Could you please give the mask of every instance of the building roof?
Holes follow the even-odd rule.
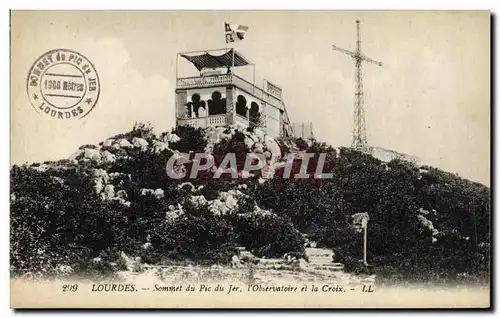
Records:
[[[253,64],[242,55],[233,49],[231,49],[225,53],[221,55],[213,55],[206,51],[204,54],[195,55],[179,54],[184,58],[191,62],[198,70],[205,68],[213,68],[230,67],[234,66],[236,67],[249,65]],[[233,62],[233,51],[234,53],[234,65]]]

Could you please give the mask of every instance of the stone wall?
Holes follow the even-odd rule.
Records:
[[[187,115],[187,105],[186,107],[187,101],[187,92],[184,90],[180,90],[176,91],[176,117],[179,118],[183,119],[188,118]]]
[[[234,88],[230,86],[226,87],[226,105],[227,115],[226,113],[227,118],[226,122],[229,126],[230,125],[234,124],[234,114],[235,110],[234,101]]]

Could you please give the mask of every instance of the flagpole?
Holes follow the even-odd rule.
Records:
[[[233,46],[232,51],[232,73],[234,70],[234,60],[235,52],[234,54],[235,51]]]

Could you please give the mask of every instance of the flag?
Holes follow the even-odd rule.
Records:
[[[226,43],[234,42],[243,40],[246,32],[248,30],[248,26],[241,25],[239,24],[235,24],[225,23],[225,33]]]

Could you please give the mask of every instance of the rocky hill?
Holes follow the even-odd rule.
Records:
[[[132,131],[112,137],[96,145],[83,145],[69,159],[11,167],[11,271],[13,275],[109,275],[127,268],[129,259],[138,266],[162,266],[168,264],[229,265],[243,257],[241,248],[260,260],[293,255],[290,261],[300,268],[301,262],[307,262],[311,244],[334,252],[334,261],[343,264],[347,272],[372,274],[394,281],[478,280],[488,279],[490,254],[490,189],[441,170],[398,159],[387,162],[348,148],[334,148],[314,140],[291,139],[274,141],[258,129],[241,130],[235,127],[202,129],[180,127],[157,136],[147,125],[137,124]],[[284,169],[277,169],[274,178],[266,178],[265,169],[245,175],[241,170],[247,153],[261,154],[269,161],[273,155],[284,159],[292,152],[298,162],[292,166],[292,173],[299,173],[301,159],[304,153],[327,153],[323,171],[334,174],[332,179],[290,179],[282,177]],[[214,180],[215,169],[204,171],[194,179],[188,179],[196,153],[210,154],[217,167],[227,153],[236,153],[238,179],[232,179],[228,173]],[[358,262],[362,257],[362,235],[354,228],[352,214],[367,213],[371,216],[368,228],[368,260],[371,266],[367,268]],[[166,174],[166,164],[170,158],[182,153],[191,153],[190,161],[177,172],[186,172],[186,178],[172,179]],[[313,175],[317,159],[316,155],[307,170]]]

